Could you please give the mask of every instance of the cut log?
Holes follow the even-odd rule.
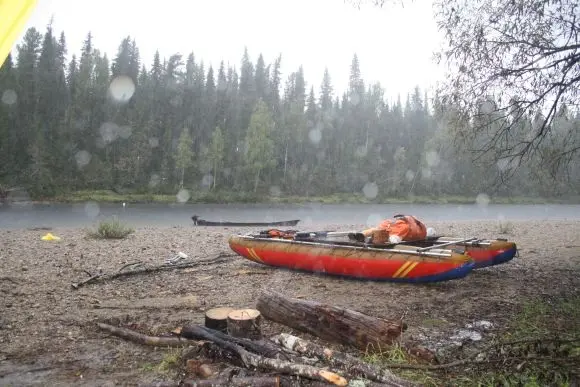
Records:
[[[205,314],[205,326],[208,328],[220,331],[226,333],[227,331],[227,318],[229,313],[235,309],[228,307],[220,307],[208,310]]]
[[[373,317],[356,311],[312,301],[288,298],[279,293],[266,290],[260,296],[257,302],[257,308],[265,318],[303,332],[311,334],[328,341],[350,345],[362,350],[373,352],[392,345],[406,328],[406,324],[401,321],[394,321]]]
[[[254,309],[240,309],[231,311],[227,316],[227,330],[228,334],[234,337],[245,338],[256,340],[261,339],[261,328],[260,330],[261,315],[259,311]]]

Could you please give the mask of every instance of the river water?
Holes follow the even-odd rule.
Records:
[[[237,204],[129,204],[124,207],[120,204],[101,204],[89,202],[76,204],[26,204],[0,205],[0,228],[61,227],[87,227],[114,215],[135,227],[145,227],[192,226],[191,216],[195,214],[206,220],[225,221],[259,222],[295,219],[301,219],[299,226],[327,223],[362,224],[376,225],[379,220],[401,213],[414,215],[427,222],[436,221],[495,220],[499,219],[514,220],[549,220],[557,219],[580,220],[580,205],[491,205],[481,206],[476,204],[470,205],[354,204],[305,204],[301,205]]]

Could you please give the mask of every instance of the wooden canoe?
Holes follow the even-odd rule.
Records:
[[[289,220],[274,222],[239,222],[209,221],[201,219],[196,215],[191,216],[195,226],[221,226],[244,227],[256,227],[279,226],[284,226],[284,227],[297,225],[300,220]]]
[[[475,265],[469,256],[449,250],[435,249],[420,253],[418,248],[403,245],[386,248],[363,246],[355,242],[338,242],[327,240],[319,240],[307,241],[266,237],[259,235],[232,235],[229,239],[230,248],[238,254],[257,263],[296,270],[373,280],[419,283],[438,282],[466,277]]]

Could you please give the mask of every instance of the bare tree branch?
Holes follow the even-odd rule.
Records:
[[[445,106],[454,111],[457,140],[467,146],[477,160],[497,163],[501,160],[508,160],[509,170],[500,171],[503,179],[524,163],[529,163],[537,153],[543,162],[549,161],[554,171],[560,170],[580,156],[580,133],[565,123],[578,109],[580,101],[580,49],[578,13],[580,8],[575,0],[556,0],[550,3],[539,0],[437,0],[436,5],[437,22],[446,39],[446,44],[439,54],[439,58],[444,58],[450,75],[440,87],[438,94]]]

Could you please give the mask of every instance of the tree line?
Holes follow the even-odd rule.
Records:
[[[476,195],[480,193],[552,197],[577,193],[579,186],[580,168],[572,163],[556,174],[537,158],[514,160],[497,159],[490,151],[476,159],[466,144],[489,143],[484,131],[478,130],[468,142],[455,140],[471,132],[465,128],[500,125],[510,117],[494,117],[493,100],[482,101],[479,122],[464,120],[459,131],[454,106],[417,88],[411,93],[388,104],[382,84],[364,82],[356,53],[351,60],[348,90],[336,94],[328,69],[323,73],[321,85],[306,85],[303,66],[283,76],[281,72],[282,55],[269,62],[260,54],[254,62],[246,49],[238,67],[222,63],[215,69],[193,54],[175,54],[166,59],[156,53],[151,63],[140,57],[138,45],[130,36],[122,39],[114,59],[94,47],[92,34],[88,33],[79,54],[68,55],[65,34],[56,35],[50,24],[43,34],[30,27],[17,48],[15,58],[9,57],[0,69],[0,186],[23,186],[34,196],[48,197],[72,190],[110,189],[137,192],[174,193],[182,187],[192,191],[222,191],[274,195],[322,196],[337,193],[364,193],[369,199],[415,195]],[[564,107],[558,111],[554,131],[580,125],[580,116]],[[509,135],[525,138],[535,123],[532,116]],[[565,140],[554,135],[545,148],[546,153]],[[511,170],[510,179],[498,185],[498,175]]]

